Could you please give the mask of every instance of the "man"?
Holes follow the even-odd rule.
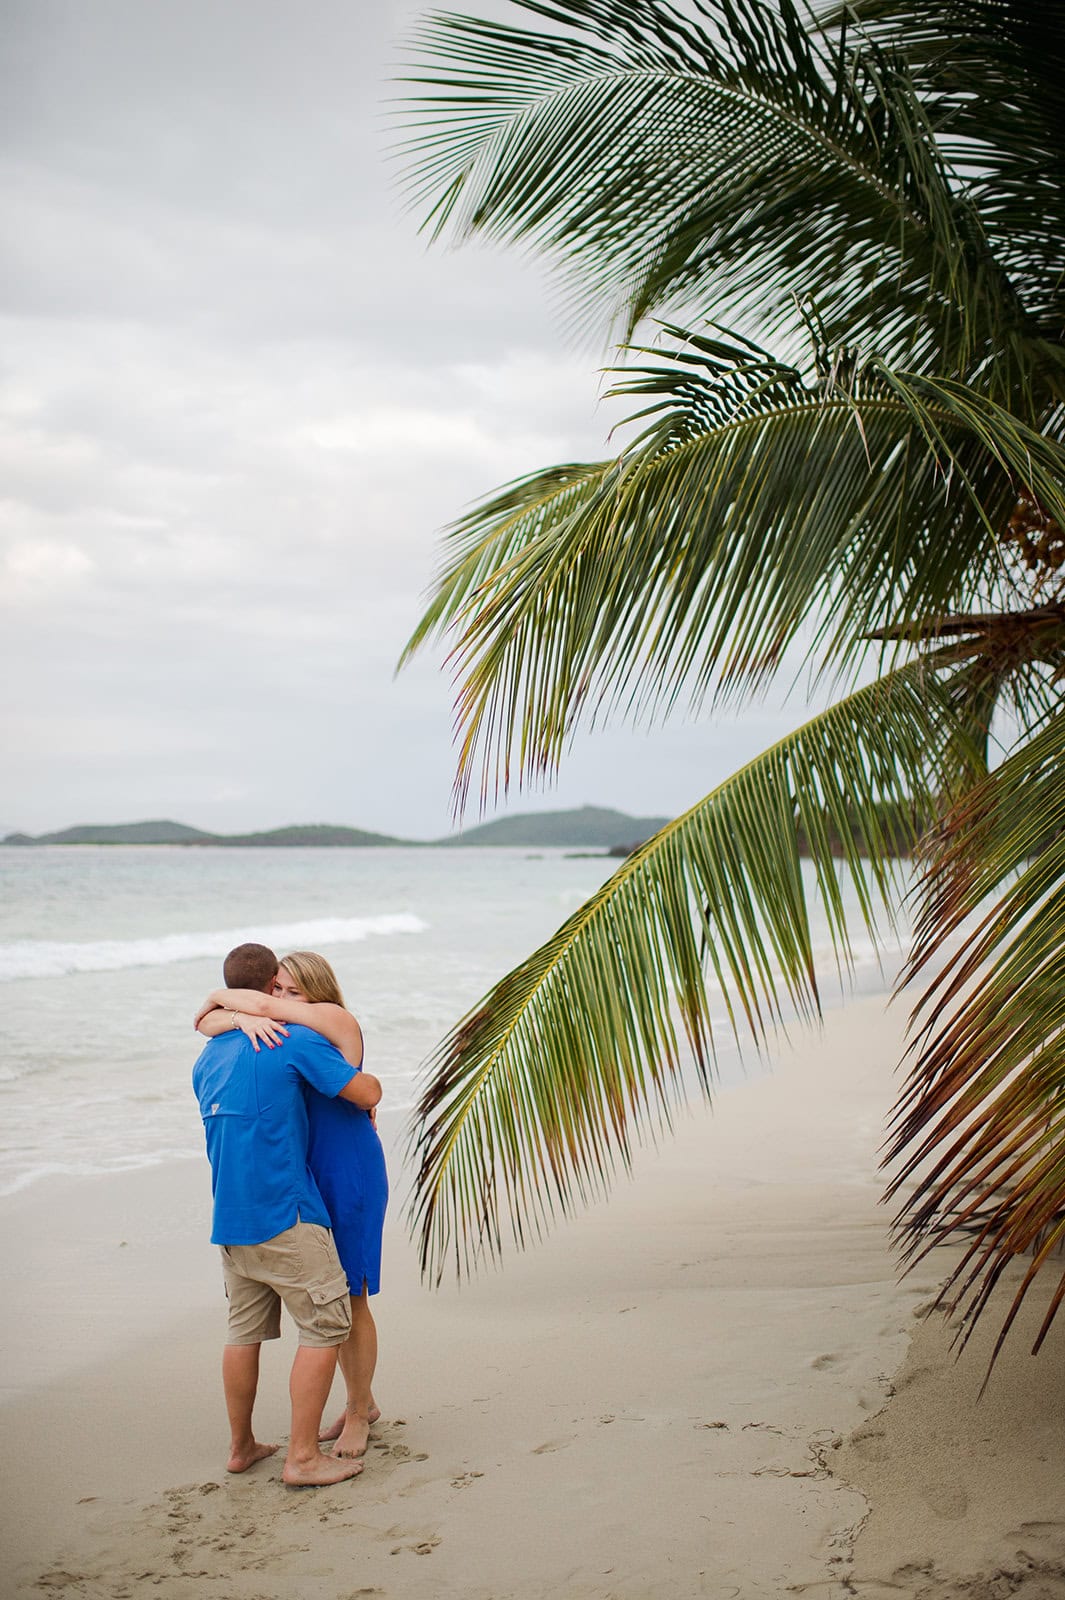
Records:
[[[256,1051],[235,1020],[232,1030],[208,1041],[193,1070],[193,1085],[204,1121],[214,1197],[212,1239],[220,1247],[230,1316],[223,1358],[223,1384],[231,1431],[228,1471],[241,1472],[278,1449],[255,1440],[252,1423],[262,1341],[279,1337],[282,1300],[299,1328],[299,1345],[291,1371],[292,1425],[282,1479],[293,1487],[332,1484],[361,1472],[362,1462],[323,1455],[319,1447],[320,1418],[334,1378],[339,1346],[348,1338],[351,1322],[348,1286],[330,1232],[330,1219],[307,1164],[307,1120],[303,1091],[304,1082],[328,1097],[339,1096],[368,1111],[380,1101],[381,1085],[374,1076],[353,1070],[336,1049],[314,1031],[294,1024],[271,1050]],[[245,943],[229,953],[223,966],[226,987],[271,991],[279,967],[275,954],[264,946]]]

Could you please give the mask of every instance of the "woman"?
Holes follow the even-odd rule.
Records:
[[[347,1393],[345,1412],[321,1437],[336,1440],[335,1455],[355,1458],[366,1452],[370,1424],[381,1415],[371,1393],[377,1354],[377,1336],[368,1297],[379,1292],[382,1229],[389,1190],[383,1152],[372,1116],[347,1102],[309,1092],[307,1098],[309,1129],[308,1163],[330,1215],[338,1254],[346,1273],[351,1296],[352,1332],[338,1353]],[[210,1037],[239,1025],[258,1049],[261,1042],[272,1048],[286,1032],[285,1023],[305,1024],[331,1041],[357,1072],[363,1065],[363,1042],[358,1022],[346,1008],[336,975],[324,956],[298,951],[281,960],[273,995],[247,990],[214,990],[197,1019],[197,1028]]]

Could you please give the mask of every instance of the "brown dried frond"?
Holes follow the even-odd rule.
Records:
[[[1031,491],[1025,488],[1020,491],[1004,537],[1005,542],[1015,544],[1022,563],[1041,581],[1060,570],[1065,563],[1065,531],[1038,501]]]

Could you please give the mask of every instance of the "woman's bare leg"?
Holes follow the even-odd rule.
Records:
[[[341,1435],[347,1418],[346,1410],[337,1417],[335,1421],[320,1433],[320,1442],[327,1442],[336,1440]],[[381,1411],[371,1393],[370,1407],[368,1413],[368,1421],[371,1426],[381,1417]]]
[[[369,1304],[369,1296],[364,1282],[362,1295],[351,1297],[352,1329],[347,1341],[339,1348],[339,1362],[346,1386],[345,1412],[337,1432],[328,1435],[336,1438],[335,1455],[342,1457],[358,1457],[366,1452],[370,1424],[381,1414],[373,1402],[372,1383],[377,1357],[377,1332]]]

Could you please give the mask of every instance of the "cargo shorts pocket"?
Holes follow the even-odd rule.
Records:
[[[325,1337],[338,1336],[342,1339],[346,1338],[351,1329],[351,1310],[347,1279],[342,1274],[327,1281],[314,1285],[309,1291],[313,1306],[312,1318],[315,1331]]]

